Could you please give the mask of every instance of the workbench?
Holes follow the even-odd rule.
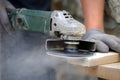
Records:
[[[81,72],[85,73],[85,74],[97,77],[102,78],[101,80],[103,79],[104,80],[120,80],[120,62],[116,63],[108,64],[104,65],[100,65],[95,67],[89,67],[77,66],[78,70]]]
[[[104,54],[107,55],[101,58],[96,58],[96,60],[92,59],[94,60],[91,60],[90,57],[86,58],[87,63],[85,62],[82,63],[78,61],[82,61],[80,59],[67,61],[70,63],[74,65],[76,65],[77,69],[81,72],[86,74],[89,75],[97,77],[101,80],[120,80],[120,55],[117,53],[113,53],[115,52],[111,53],[112,52],[108,53]],[[105,53],[100,53],[103,54]]]
[[[69,63],[75,66],[76,66],[77,70],[81,73],[82,73],[92,76],[96,77],[100,80],[120,80],[120,54],[113,52],[105,53],[101,53],[96,52],[93,56],[83,57],[85,58],[78,57],[74,58],[70,57],[54,56],[55,57],[57,57],[59,59],[64,58],[62,59],[66,59],[67,63]],[[62,74],[62,73],[61,69],[59,72],[58,70],[58,74]],[[60,80],[59,78],[58,80]]]

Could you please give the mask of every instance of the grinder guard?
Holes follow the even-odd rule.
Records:
[[[47,52],[49,55],[52,55],[64,56],[69,57],[84,57],[92,55],[96,48],[96,46],[94,42],[85,41],[79,40],[67,40],[53,39],[48,39],[46,42],[46,46],[45,44]],[[70,50],[66,50],[66,43],[65,45],[66,40],[68,42],[77,42],[80,44],[76,45],[76,52],[74,49],[69,51]]]

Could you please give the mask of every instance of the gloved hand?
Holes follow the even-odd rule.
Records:
[[[8,32],[12,30],[12,28],[8,18],[8,15],[6,10],[9,9],[15,9],[11,3],[10,3],[6,0],[0,0],[0,25]],[[1,27],[0,29],[2,29]]]
[[[101,30],[91,30],[89,31],[84,35],[83,40],[90,41],[92,41],[96,43],[96,47],[97,51],[102,52],[109,52],[109,49],[111,49],[117,52],[120,52],[120,39],[115,36],[107,34],[104,34],[106,33],[99,31]]]

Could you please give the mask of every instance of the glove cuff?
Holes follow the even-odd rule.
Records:
[[[88,39],[91,35],[98,34],[103,34],[105,33],[97,29],[92,29],[86,32],[86,34],[81,38],[84,40]]]
[[[86,34],[97,33],[105,33],[103,31],[96,29],[92,29],[88,31],[87,30]]]

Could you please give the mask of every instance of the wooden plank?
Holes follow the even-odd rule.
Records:
[[[89,75],[98,77],[110,80],[120,80],[120,62],[118,63],[108,64],[106,65],[102,65],[94,67],[89,67],[77,66],[78,70],[81,72],[85,73]]]
[[[107,64],[115,62],[119,62],[120,60],[120,54],[115,52],[103,53],[96,52],[92,55],[87,57],[71,57],[60,55],[54,54],[51,52],[46,53],[51,56],[60,60],[65,60],[69,63],[71,64],[84,66],[88,67],[100,65]]]
[[[69,58],[67,59],[68,63],[74,64],[75,65],[79,65],[88,67],[100,65],[111,63],[115,62],[119,62],[120,60],[120,54],[114,52],[111,52],[107,53],[94,53],[94,55],[92,56],[86,57],[80,58],[82,57],[78,58]]]
[[[106,65],[102,65],[98,67],[98,74],[97,72],[98,76],[99,76],[103,78],[105,78],[111,80],[120,80],[120,61],[119,63],[115,63]]]
[[[94,55],[87,57],[72,57],[62,56],[50,54],[47,54],[52,56],[53,56],[53,57],[58,59],[63,60],[63,59],[69,61],[67,62],[77,66],[78,70],[81,72],[85,73],[89,75],[98,77],[110,80],[120,80],[120,60],[120,54],[114,52],[104,53],[100,53],[96,52],[95,54],[94,52]],[[115,64],[108,64],[109,63],[113,63]],[[116,62],[119,62],[119,63],[114,63]],[[103,65],[103,64],[107,64],[107,65]]]

